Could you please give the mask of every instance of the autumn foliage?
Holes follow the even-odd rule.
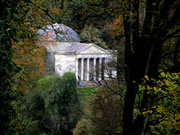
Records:
[[[18,78],[15,78],[17,82],[17,89],[21,91],[26,91],[30,88],[33,88],[35,85],[35,81],[37,80],[45,74],[45,65],[44,61],[45,55],[45,51],[44,47],[40,46],[38,46],[35,42],[31,42],[23,41],[19,43],[14,42],[13,45],[14,54],[13,57],[13,62],[18,65],[21,69],[20,73],[19,73],[15,76]]]

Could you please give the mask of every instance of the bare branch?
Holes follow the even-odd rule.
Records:
[[[180,29],[177,29],[177,30],[169,34],[164,38],[164,42],[169,39],[173,37],[180,37]],[[177,34],[179,35],[176,35]]]
[[[37,5],[37,1],[36,3],[32,1],[31,2],[32,4],[41,10],[53,21],[55,21],[55,17],[54,19],[49,12],[49,9],[46,9],[41,7]]]

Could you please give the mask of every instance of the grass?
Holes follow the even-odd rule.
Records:
[[[80,100],[83,104],[87,102],[88,98],[95,92],[96,92],[98,87],[89,87],[85,88],[78,88],[78,93]]]

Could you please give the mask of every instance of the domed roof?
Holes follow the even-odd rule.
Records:
[[[57,24],[48,25],[44,27],[41,29],[39,29],[37,33],[41,36],[40,40],[46,40],[51,41],[53,40],[61,42],[80,42],[80,38],[79,36],[74,30],[67,26],[63,24],[59,24],[55,23]]]

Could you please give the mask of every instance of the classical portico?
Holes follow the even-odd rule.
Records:
[[[96,80],[104,80],[104,68],[105,60],[109,58],[105,57],[101,57],[103,56],[95,57],[91,56],[91,57],[84,56],[82,57],[77,57],[76,60],[76,77],[81,80],[85,81]]]

